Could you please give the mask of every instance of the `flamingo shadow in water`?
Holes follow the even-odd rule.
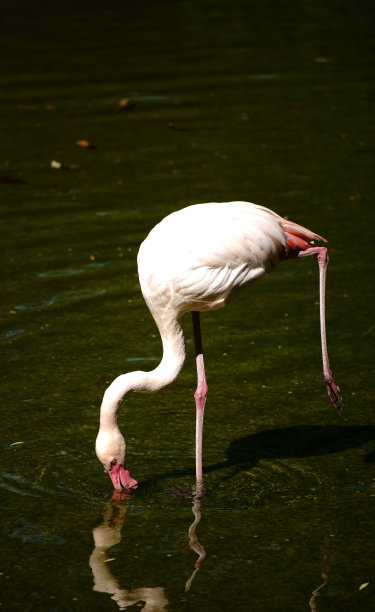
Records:
[[[267,430],[235,440],[230,445],[227,451],[228,465],[236,465],[247,464],[247,467],[255,466],[261,458],[270,457],[278,459],[311,457],[335,453],[358,447],[375,440],[375,427],[330,425],[302,426],[292,426],[292,427]],[[366,456],[366,460],[374,460],[375,456],[373,452]]]
[[[206,474],[223,469],[234,468],[236,469],[224,478],[231,478],[240,472],[256,467],[261,459],[285,459],[313,457],[342,452],[375,442],[375,426],[306,425],[301,425],[291,427],[266,430],[237,439],[230,443],[226,451],[227,459],[205,467]],[[157,481],[187,475],[194,475],[194,468],[180,470],[174,470],[153,476],[141,483],[141,489],[148,488]],[[373,444],[373,449],[364,456],[364,461],[369,462],[375,461],[375,444]]]

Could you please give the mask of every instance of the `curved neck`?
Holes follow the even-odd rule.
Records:
[[[183,330],[181,323],[177,321],[173,321],[169,326],[163,326],[163,331],[160,332],[163,346],[163,356],[159,365],[153,370],[149,372],[140,371],[136,371],[121,375],[114,380],[105,392],[102,403],[100,413],[100,426],[104,428],[110,428],[117,427],[117,417],[120,406],[124,398],[130,391],[143,392],[154,392],[173,382],[177,377],[181,370],[185,359],[185,347]]]

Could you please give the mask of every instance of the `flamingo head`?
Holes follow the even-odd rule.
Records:
[[[96,454],[111,478],[114,488],[118,490],[125,489],[134,489],[138,487],[138,482],[132,478],[129,472],[125,467],[126,442],[118,428],[111,429],[101,428],[96,439]]]

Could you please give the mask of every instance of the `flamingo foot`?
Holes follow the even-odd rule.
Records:
[[[327,391],[329,397],[338,415],[341,416],[344,410],[343,401],[341,396],[340,389],[336,383],[333,377],[332,372],[330,372],[324,376],[324,381]]]
[[[207,491],[204,485],[203,484],[199,484],[197,483],[195,491],[193,491],[193,498],[194,500],[198,500],[206,497],[207,495]]]
[[[172,496],[177,499],[197,500],[205,498],[207,496],[207,492],[206,488],[202,485],[198,485],[197,488],[189,491],[178,489],[174,489],[172,492]]]
[[[138,482],[132,478],[129,471],[115,462],[108,471],[112,481],[113,485],[116,490],[129,489],[134,489],[138,487]]]

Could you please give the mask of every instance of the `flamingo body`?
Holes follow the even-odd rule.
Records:
[[[321,274],[321,317],[323,368],[327,390],[338,413],[342,411],[342,400],[329,368],[328,358],[325,343],[324,304],[325,271],[328,261],[326,247],[314,247],[311,241],[326,241],[321,236],[293,222],[286,220],[267,208],[246,202],[195,204],[171,214],[154,227],[141,245],[138,256],[138,267],[141,290],[159,330],[163,346],[163,356],[159,365],[151,372],[132,372],[118,377],[105,392],[101,408],[100,427],[96,445],[97,455],[110,474],[115,488],[136,487],[137,483],[125,468],[125,442],[117,424],[118,410],[125,395],[131,391],[156,391],[176,379],[186,358],[182,319],[187,312],[192,311],[197,359],[198,384],[195,396],[197,413],[196,453],[197,469],[197,484],[202,485],[201,447],[204,409],[207,391],[204,369],[199,320],[199,312],[219,309],[224,306],[232,295],[270,271],[278,264],[289,258],[317,254]]]
[[[264,207],[244,202],[229,202],[192,205],[168,216],[155,226],[140,247],[138,258],[138,268],[142,292],[149,307],[156,315],[166,308],[170,308],[175,317],[179,317],[190,311],[200,311],[215,310],[224,306],[232,292],[249,284],[273,269],[288,253],[288,235],[282,224],[293,227],[279,216]],[[323,238],[299,226],[295,226],[310,240]]]

